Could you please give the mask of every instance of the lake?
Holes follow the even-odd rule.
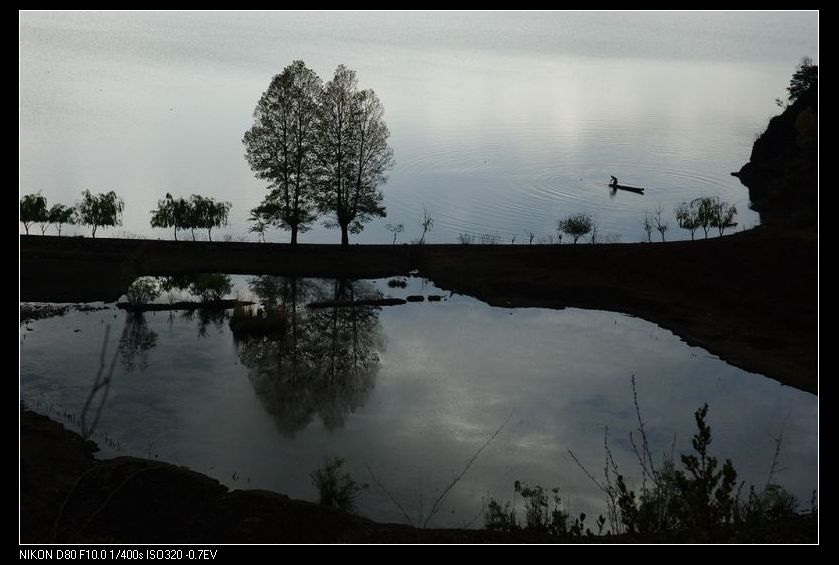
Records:
[[[669,240],[689,237],[676,227],[671,211],[679,202],[701,196],[718,196],[738,206],[738,230],[755,226],[759,217],[748,209],[748,191],[730,174],[748,161],[753,141],[779,109],[772,101],[782,96],[799,59],[808,54],[818,63],[818,12],[628,12],[342,13],[22,12],[19,17],[19,122],[20,194],[40,191],[52,202],[74,203],[83,189],[118,192],[127,202],[123,227],[104,231],[103,235],[171,238],[170,232],[149,228],[149,212],[167,191],[179,196],[200,193],[233,202],[230,225],[216,237],[256,240],[247,230],[247,212],[263,198],[266,189],[249,171],[241,140],[258,99],[272,77],[295,59],[302,59],[326,81],[341,62],[357,71],[361,87],[374,89],[384,103],[396,164],[384,189],[388,218],[372,222],[351,242],[390,243],[385,223],[405,224],[401,242],[417,239],[424,206],[435,222],[428,243],[452,243],[462,232],[502,243],[548,240],[555,232],[557,218],[585,210],[597,219],[600,234],[612,241],[641,241],[643,214],[660,206],[670,218]],[[626,184],[648,187],[645,195],[611,194],[605,186],[612,174]],[[339,242],[339,232],[318,227],[300,237],[306,243]],[[287,242],[287,233],[274,231],[267,239]]]
[[[208,474],[232,488],[265,488],[308,500],[318,498],[309,476],[330,457],[342,457],[355,480],[371,485],[359,494],[358,511],[378,521],[407,521],[376,482],[384,486],[416,521],[483,445],[489,442],[428,524],[437,527],[482,527],[482,509],[489,497],[512,500],[515,480],[558,488],[570,511],[587,513],[589,527],[605,508],[604,497],[571,458],[569,450],[596,476],[602,476],[605,438],[631,489],[640,487],[641,474],[629,435],[639,440],[633,385],[655,462],[666,453],[688,453],[695,428],[693,412],[707,402],[715,456],[731,458],[741,478],[761,488],[768,479],[778,436],[782,442],[774,480],[788,488],[806,510],[818,480],[818,397],[733,367],[650,322],[613,312],[574,309],[494,308],[472,298],[441,291],[424,279],[408,276],[405,288],[390,286],[387,280],[342,281],[272,277],[232,276],[232,296],[268,305],[285,304],[294,314],[286,332],[258,339],[230,331],[231,311],[159,312],[136,316],[111,307],[30,322],[20,328],[21,395],[24,404],[77,430],[90,429],[104,456],[133,455],[172,462]],[[308,308],[317,301],[422,296],[424,301],[402,305]]]

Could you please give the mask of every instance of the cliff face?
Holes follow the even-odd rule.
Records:
[[[734,173],[749,190],[751,207],[760,214],[762,223],[772,225],[791,225],[804,226],[817,224],[818,217],[818,93],[816,88],[811,87],[780,115],[771,119],[766,131],[755,141],[750,160],[739,172]]]

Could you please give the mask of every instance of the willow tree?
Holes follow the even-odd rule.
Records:
[[[318,209],[327,216],[326,227],[341,227],[341,245],[349,245],[349,233],[360,233],[364,223],[376,217],[384,217],[386,213],[380,186],[387,181],[387,172],[393,165],[393,151],[388,145],[389,131],[384,121],[384,107],[372,90],[359,90],[355,72],[340,64],[332,80],[326,84],[320,97],[318,153],[322,185],[317,194]]]
[[[245,134],[243,141],[246,148],[246,157],[257,178],[268,181],[270,191],[263,201],[259,215],[270,224],[291,231],[291,244],[297,244],[298,232],[305,232],[316,218],[314,197],[317,169],[315,165],[318,117],[318,103],[322,87],[320,78],[301,61],[296,61],[274,77],[257,104],[254,114],[254,124]],[[269,218],[262,214],[266,210],[272,211]]]
[[[47,199],[39,193],[25,195],[20,201],[20,220],[23,224],[27,235],[29,234],[29,228],[33,223],[46,221],[48,217]]]
[[[713,203],[711,225],[718,229],[719,235],[721,238],[723,236],[725,229],[737,226],[737,222],[734,221],[734,217],[737,213],[737,210],[735,206],[724,201],[718,199]]]
[[[185,228],[184,207],[184,202],[182,198],[177,200],[174,199],[171,193],[167,193],[164,199],[158,200],[157,209],[151,211],[151,218],[150,223],[151,227],[168,228],[174,228],[174,241],[178,240],[177,234],[178,230]]]
[[[122,215],[124,208],[124,201],[113,191],[100,194],[93,194],[88,189],[82,192],[83,200],[77,207],[79,218],[79,223],[83,225],[90,225],[92,228],[92,236],[94,239],[98,227],[116,226],[122,224]]]
[[[61,232],[63,224],[75,224],[77,220],[77,213],[74,207],[61,204],[54,204],[49,210],[48,218],[50,223],[56,226],[59,237],[61,236]]]
[[[695,204],[696,200],[688,204],[687,202],[683,202],[678,205],[675,210],[675,214],[679,227],[690,232],[692,241],[695,239],[695,233],[700,226],[700,222],[697,208]]]
[[[228,225],[228,218],[232,203],[225,201],[217,201],[213,198],[193,194],[189,201],[189,209],[188,214],[189,222],[188,226],[192,233],[193,241],[195,240],[194,229],[208,229],[208,239],[212,242],[211,231],[214,227],[219,227]]]

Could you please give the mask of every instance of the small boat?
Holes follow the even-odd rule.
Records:
[[[614,190],[618,189],[632,192],[640,194],[644,194],[644,188],[630,186],[611,183],[607,186]]]

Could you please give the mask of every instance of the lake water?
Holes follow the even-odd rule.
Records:
[[[423,206],[435,221],[427,242],[455,242],[459,233],[495,236],[499,242],[523,242],[531,231],[542,240],[554,233],[557,218],[583,210],[596,216],[602,234],[628,242],[642,240],[641,218],[660,204],[668,215],[679,202],[704,195],[719,196],[737,205],[740,228],[758,224],[757,215],[747,209],[748,193],[730,174],[747,162],[754,139],[778,109],[772,100],[782,96],[799,59],[808,54],[818,63],[818,12],[636,13],[611,12],[433,13],[76,13],[27,12],[20,14],[20,193],[40,191],[52,202],[74,203],[82,189],[116,191],[126,199],[124,227],[103,234],[172,237],[148,226],[149,212],[168,190],[177,195],[200,193],[234,202],[229,229],[220,230],[236,240],[248,237],[245,218],[266,192],[248,169],[241,140],[257,100],[273,76],[295,59],[302,59],[327,81],[340,62],[357,71],[361,87],[373,88],[383,101],[397,163],[384,190],[389,218],[371,223],[353,242],[389,243],[385,223],[405,224],[404,242],[419,237]],[[611,194],[605,186],[612,174],[626,184],[648,187],[645,195]],[[340,234],[319,227],[301,237],[301,242],[339,242]],[[671,218],[668,239],[686,238]],[[268,239],[287,242],[287,233],[274,232]]]
[[[219,314],[146,313],[141,319],[112,308],[35,321],[21,327],[21,391],[23,402],[75,429],[95,424],[94,438],[106,454],[157,458],[207,473],[233,488],[267,488],[312,501],[318,496],[309,475],[329,457],[340,456],[357,481],[372,484],[358,496],[359,512],[376,520],[404,522],[404,517],[372,479],[368,467],[415,521],[485,442],[500,428],[428,525],[481,527],[481,505],[489,496],[511,500],[515,480],[559,488],[571,511],[590,515],[588,526],[606,509],[603,497],[570,458],[569,449],[598,477],[603,470],[605,429],[609,445],[631,488],[638,488],[641,474],[628,435],[638,436],[631,380],[634,374],[639,405],[654,455],[688,453],[695,428],[693,411],[708,402],[714,455],[732,458],[740,477],[762,488],[772,465],[776,437],[783,437],[776,481],[786,486],[807,508],[818,479],[818,397],[733,367],[645,320],[605,311],[494,308],[472,298],[444,293],[422,279],[409,278],[407,288],[390,288],[384,280],[342,281],[235,276],[233,295],[263,303],[297,305],[293,323],[281,338],[249,339],[230,333],[229,312]],[[316,300],[439,294],[443,299],[396,306],[310,309],[304,305]]]

